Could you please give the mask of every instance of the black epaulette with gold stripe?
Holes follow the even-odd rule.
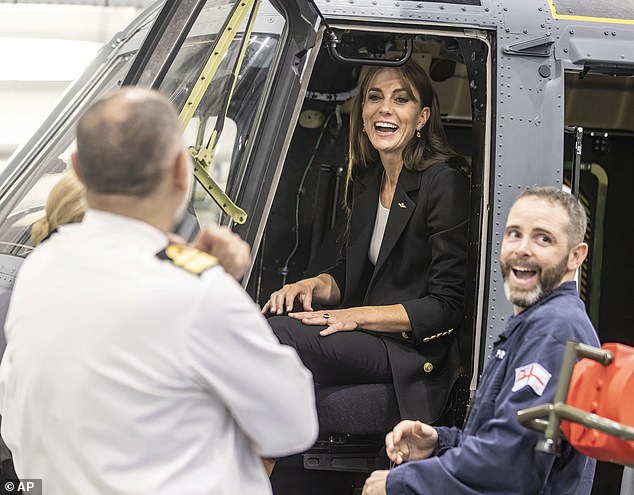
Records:
[[[195,275],[199,275],[218,264],[217,258],[192,247],[180,244],[171,244],[155,255],[160,259],[168,260],[177,266]]]

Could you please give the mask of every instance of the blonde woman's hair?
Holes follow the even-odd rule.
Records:
[[[61,225],[68,223],[80,222],[83,218],[86,209],[85,200],[85,189],[72,170],[63,175],[61,179],[57,182],[50,192],[45,207],[45,216],[40,219],[33,224],[31,232],[31,240],[36,246],[54,230]]]

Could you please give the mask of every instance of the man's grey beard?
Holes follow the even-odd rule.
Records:
[[[566,255],[559,264],[552,268],[542,271],[538,271],[538,282],[534,288],[528,293],[524,293],[514,296],[508,282],[508,276],[511,266],[519,264],[515,262],[510,262],[501,264],[501,269],[504,280],[504,289],[506,297],[514,306],[522,308],[528,308],[549,296],[562,282],[567,270],[568,255]]]
[[[547,294],[542,290],[541,279],[534,288],[534,289],[517,297],[513,296],[509,285],[508,280],[504,280],[504,291],[507,298],[515,307],[527,308],[535,304],[547,296]]]

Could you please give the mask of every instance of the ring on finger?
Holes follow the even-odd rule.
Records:
[[[323,313],[322,316],[325,320],[328,320],[329,319],[331,315],[328,313]]]

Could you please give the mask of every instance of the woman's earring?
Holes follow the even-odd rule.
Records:
[[[362,129],[362,133],[366,133],[365,125],[363,125]]]
[[[421,134],[420,129],[417,129],[416,132],[416,136],[419,140],[421,138]]]

